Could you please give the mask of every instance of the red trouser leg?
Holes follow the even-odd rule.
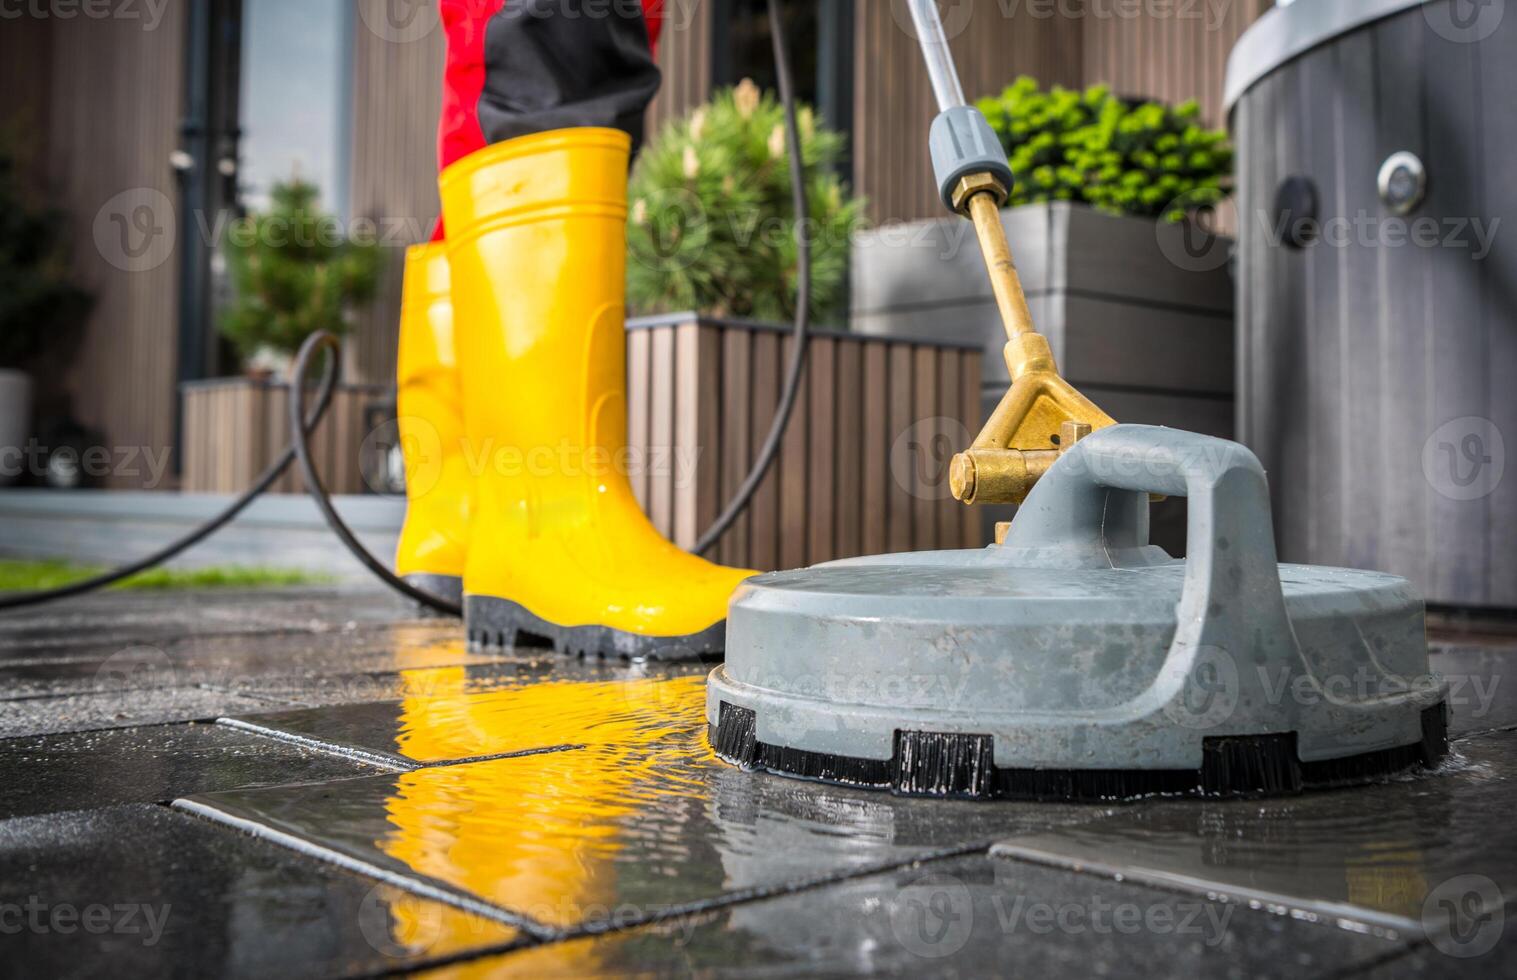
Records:
[[[440,12],[444,35],[448,38],[448,61],[443,71],[443,105],[437,128],[437,171],[443,170],[489,143],[479,120],[479,102],[485,95],[488,73],[492,70],[486,44],[490,22],[499,15],[511,15],[507,2],[514,6],[532,0],[441,0]],[[650,50],[656,45],[663,26],[663,0],[642,0],[643,16]],[[439,217],[433,241],[443,239],[443,224]],[[494,65],[498,72],[505,65]]]

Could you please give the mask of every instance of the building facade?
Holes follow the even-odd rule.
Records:
[[[348,222],[366,221],[388,248],[379,299],[360,315],[344,366],[351,381],[384,382],[392,371],[403,246],[427,238],[436,216],[435,129],[444,38],[429,0],[367,0],[331,5],[294,0],[161,0],[151,3],[29,5],[0,21],[0,126],[23,152],[25,177],[39,195],[68,211],[76,274],[96,298],[83,341],[67,363],[38,366],[39,414],[71,417],[112,445],[171,455],[180,437],[179,384],[236,370],[213,325],[222,285],[217,239],[238,208],[256,204],[271,180],[293,171],[322,185],[324,206]],[[1227,52],[1242,31],[1272,0],[958,0],[943,9],[967,93],[995,92],[1021,73],[1071,87],[1106,82],[1122,95],[1200,101],[1212,124],[1221,124],[1222,78]],[[825,0],[790,3],[786,15],[801,94],[850,139],[851,178],[877,224],[936,214],[924,138],[934,110],[904,4],[898,0]],[[720,86],[750,75],[764,84],[771,68],[764,0],[666,0],[666,31],[659,53],[665,86],[650,112],[651,129],[686,112]],[[144,486],[143,475],[116,471],[109,484]]]

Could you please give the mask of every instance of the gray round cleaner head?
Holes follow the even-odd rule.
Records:
[[[1445,685],[1428,670],[1422,603],[1405,580],[1376,572],[1276,564],[1266,476],[1254,455],[1236,443],[1163,428],[1118,425],[1087,436],[1058,460],[1020,509],[1004,544],[983,550],[904,554],[849,560],[755,577],[740,588],[729,606],[726,662],[709,677],[707,710],[712,747],[729,762],[779,773],[919,795],[1051,799],[1117,799],[1156,793],[1227,795],[1275,793],[1355,782],[1435,761],[1446,751]],[[1176,560],[1148,543],[1148,493],[1189,497],[1187,560]]]

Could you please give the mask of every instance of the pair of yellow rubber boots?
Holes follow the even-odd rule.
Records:
[[[674,660],[722,652],[728,597],[750,571],[716,566],[664,540],[644,515],[631,492],[626,448],[625,235],[629,136],[614,129],[574,128],[526,136],[487,147],[447,168],[439,178],[447,241],[414,247],[407,255],[398,364],[398,414],[409,507],[396,558],[396,572],[430,591],[461,596],[471,643],[512,645],[544,640],[563,652]]]

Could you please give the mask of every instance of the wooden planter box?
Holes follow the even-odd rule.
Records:
[[[181,387],[183,414],[183,454],[182,489],[187,492],[234,494],[244,491],[288,445],[288,384],[239,376],[186,383]],[[360,470],[360,449],[370,430],[365,422],[366,409],[388,397],[384,386],[343,384],[334,392],[332,405],[310,439],[316,464],[330,493],[355,494],[369,492]],[[292,465],[270,489],[276,493],[305,493],[305,486],[297,465]]]
[[[977,429],[981,355],[977,344],[814,332],[806,375],[780,455],[746,511],[711,554],[727,564],[764,569],[797,567],[839,557],[899,551],[980,546],[988,541],[976,519],[947,493],[947,463]],[[628,398],[630,470],[635,493],[658,529],[683,547],[691,547],[742,481],[774,415],[792,342],[785,327],[676,314],[629,321]],[[288,388],[280,383],[233,378],[185,384],[184,490],[233,494],[244,489],[287,443]],[[379,386],[343,386],[313,440],[328,488],[337,493],[367,493],[359,466],[366,408],[388,396]],[[276,492],[303,492],[303,482],[293,468],[274,488]]]
[[[812,338],[806,377],[778,458],[749,507],[711,554],[725,564],[764,569],[799,567],[836,558],[900,551],[981,546],[988,541],[967,508],[953,500],[947,490],[947,463],[978,425],[978,380],[982,372],[979,344],[818,331]],[[656,527],[681,546],[690,547],[741,484],[773,418],[792,344],[788,327],[706,318],[686,313],[629,321],[629,440],[634,456],[653,460],[653,466],[632,473],[634,489]]]
[[[1165,425],[1234,438],[1234,290],[1226,259],[1231,242],[1221,238],[1185,244],[1185,227],[1101,213],[1084,206],[1062,203],[1034,205],[1003,211],[1003,220],[1036,324],[1048,338],[1065,377],[1120,422]],[[852,322],[855,332],[872,336],[932,336],[980,345],[984,349],[981,410],[988,415],[1010,383],[1002,354],[1005,337],[971,224],[961,218],[946,217],[876,229],[857,239],[852,262]],[[1174,549],[1181,515],[1178,503],[1155,510],[1155,539]],[[1008,508],[982,508],[986,521],[1009,518]]]

